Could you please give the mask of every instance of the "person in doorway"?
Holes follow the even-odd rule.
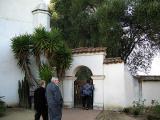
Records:
[[[35,116],[35,120],[40,120],[40,116],[42,115],[43,120],[48,120],[48,112],[46,111],[48,111],[46,98],[45,93],[45,81],[44,80],[40,80],[39,82],[39,86],[41,86],[35,90],[34,95],[34,102]]]
[[[47,85],[46,92],[48,106],[49,120],[61,120],[62,114],[62,108],[63,100],[60,90],[58,86],[59,82],[58,78],[52,77],[51,82]]]
[[[93,104],[94,92],[94,87],[93,80],[90,80],[90,83],[92,88],[92,92],[90,100],[90,106],[93,110]]]
[[[91,84],[90,85],[90,80],[86,80],[88,81],[82,86],[81,91],[82,99],[83,109],[84,107],[87,111],[89,109],[91,105],[90,106],[92,94],[93,88]]]

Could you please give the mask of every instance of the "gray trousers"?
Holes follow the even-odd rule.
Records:
[[[48,107],[49,120],[61,120],[62,116],[62,107],[60,106],[54,106],[52,107]]]

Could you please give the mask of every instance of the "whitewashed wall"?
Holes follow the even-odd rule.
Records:
[[[69,68],[66,72],[66,76],[75,76],[76,72],[78,71],[79,67],[84,66],[88,67],[92,72],[93,75],[102,75],[103,73],[103,62],[105,54],[104,52],[99,52],[101,53],[91,53],[75,54],[73,56],[73,61],[71,65],[70,70]]]
[[[146,105],[151,105],[151,101],[154,100],[158,100],[160,103],[160,81],[143,81],[142,84],[142,100],[146,99],[145,104]]]
[[[74,107],[74,80],[77,78],[71,77],[66,78],[68,77],[66,77],[64,81],[63,79],[63,92],[62,90],[63,94],[64,106],[70,108]]]
[[[104,84],[104,77],[102,76],[95,77],[97,76],[93,77],[92,76],[94,87],[94,92],[93,105],[93,109],[102,110],[104,109],[104,86],[103,88]]]
[[[0,0],[0,18],[5,19],[7,19],[13,21],[19,21],[27,23],[32,23],[32,9],[33,11],[35,7],[36,8],[37,5],[43,1],[44,0]]]
[[[85,66],[89,68],[91,71],[93,75],[92,77],[94,86],[95,87],[94,96],[94,101],[93,106],[94,104],[95,109],[102,109],[103,107],[103,78],[104,80],[103,73],[103,62],[105,54],[104,52],[100,53],[92,53],[78,54],[74,54],[73,57],[73,61],[71,67],[66,72],[66,77],[63,82],[64,100],[64,105],[68,106],[69,107],[73,107],[74,105],[74,80],[76,80],[75,75],[78,70],[81,66]]]
[[[7,104],[12,105],[17,104],[18,102],[18,80],[22,80],[24,75],[23,75],[21,71],[17,65],[17,61],[14,58],[11,48],[11,41],[10,39],[16,35],[18,35],[24,33],[32,33],[33,29],[33,19],[32,10],[42,1],[40,0],[0,0],[0,66],[1,64],[0,71],[0,96],[5,96],[5,100]]]
[[[128,70],[126,65],[125,65],[124,69],[125,73],[124,71],[125,82],[125,86],[126,98],[126,106],[128,107],[133,106],[133,101],[138,101],[140,97],[140,93],[139,84],[138,80],[134,79],[130,72]]]
[[[105,77],[104,84],[104,109],[115,109],[122,108],[126,106],[126,98],[125,89],[126,85],[125,87],[124,71],[124,63],[119,63],[115,64],[105,64],[104,67],[104,73]]]

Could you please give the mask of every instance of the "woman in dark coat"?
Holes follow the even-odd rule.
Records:
[[[40,120],[40,117],[42,114],[43,120],[48,120],[48,112],[46,111],[48,111],[46,98],[45,93],[45,81],[42,80],[40,81],[39,82],[40,87],[35,90],[34,95],[34,102],[35,116],[35,120]]]

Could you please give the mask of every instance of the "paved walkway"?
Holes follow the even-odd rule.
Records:
[[[63,112],[62,120],[95,120],[96,116],[100,113],[100,111],[94,110],[89,110],[73,109],[64,109]],[[34,112],[33,110],[29,110],[18,108],[11,108],[13,109],[8,109],[6,114],[7,115],[1,118],[0,119],[1,120],[34,120]]]

